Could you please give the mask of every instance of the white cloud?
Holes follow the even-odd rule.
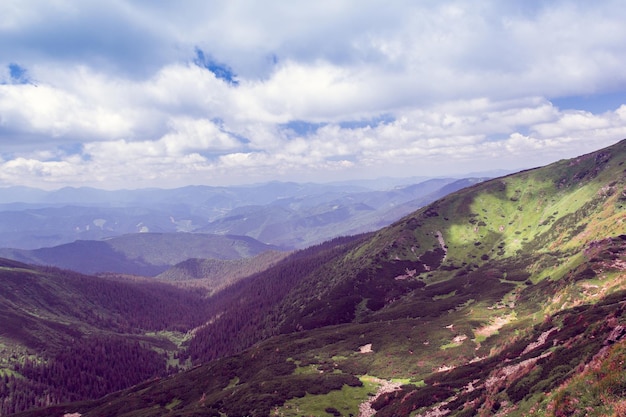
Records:
[[[131,127],[126,119],[113,109],[100,106],[96,103],[85,102],[68,92],[44,85],[38,86],[27,84],[25,85],[0,85],[0,108],[1,126],[6,129],[28,133],[35,133],[53,137],[77,136],[103,138],[114,138],[127,133]]]
[[[159,142],[162,142],[167,150],[168,154],[182,155],[190,151],[204,151],[211,152],[238,149],[242,144],[231,135],[221,130],[213,123],[205,119],[196,120],[188,118],[180,118],[172,121],[171,125],[174,132],[166,134]]]
[[[88,184],[106,187],[128,186],[128,178],[141,185],[182,185],[190,182],[221,183],[275,179],[329,179],[334,176],[442,174],[465,169],[522,168],[597,149],[626,137],[625,107],[595,114],[583,108],[564,111],[550,103],[552,98],[626,91],[626,10],[619,1],[493,2],[470,3],[462,1],[420,2],[331,1],[307,2],[191,1],[184,4],[115,1],[103,4],[63,0],[45,3],[22,0],[8,0],[0,4],[0,106],[0,184]],[[196,49],[235,72],[238,86],[193,63]],[[10,63],[25,69],[32,84],[11,84]],[[299,132],[293,121],[311,127]]]
[[[243,85],[239,92],[238,103],[242,109],[249,110],[243,114],[248,118],[256,118],[265,116],[267,121],[280,122],[284,123],[290,120],[309,120],[313,121],[332,120],[359,114],[363,112],[363,107],[372,105],[368,101],[364,100],[371,92],[363,88],[361,75],[348,69],[339,67],[325,62],[318,62],[307,65],[292,62],[288,62],[279,67],[269,80],[259,81],[247,85]]]

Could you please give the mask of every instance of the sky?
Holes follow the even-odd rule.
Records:
[[[1,0],[0,5],[0,187],[19,185],[50,189],[85,186],[108,189],[248,184],[269,181],[323,182],[382,177],[443,176],[494,170],[521,170],[584,154],[613,144],[626,137],[626,9],[622,0],[530,0],[526,1],[480,0],[316,0],[265,1],[239,0],[107,0]]]

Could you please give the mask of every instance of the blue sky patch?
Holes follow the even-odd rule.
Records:
[[[205,54],[201,49],[196,47],[195,49],[196,55],[193,61],[194,64],[202,68],[204,68],[212,72],[217,78],[225,81],[231,85],[236,86],[240,83],[236,78],[237,76],[230,66],[218,62],[211,57]]]
[[[315,133],[318,129],[327,125],[327,123],[316,123],[308,122],[300,120],[294,120],[280,126],[292,131],[298,136],[308,136]]]
[[[620,107],[622,104],[626,104],[626,91],[619,91],[610,93],[581,96],[572,96],[550,99],[553,105],[562,110],[582,110],[597,114],[604,113],[608,111],[613,111]]]
[[[16,84],[28,84],[29,82],[26,69],[19,65],[15,63],[10,63],[8,66],[11,83]]]
[[[306,137],[317,132],[317,130],[329,124],[330,123],[320,122],[317,123],[300,120],[294,120],[280,126],[281,128],[291,130],[298,136]],[[351,120],[339,122],[338,125],[343,129],[355,129],[369,127],[374,127],[395,121],[395,119],[392,115],[384,114],[373,118],[362,120]]]

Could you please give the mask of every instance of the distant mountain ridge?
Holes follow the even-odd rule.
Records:
[[[441,196],[437,189],[463,180],[449,179],[426,179],[415,184],[392,186],[395,182],[391,180],[383,184],[391,187],[383,190],[350,184],[273,183],[232,187],[191,186],[174,189],[149,189],[109,191],[90,188],[65,188],[50,192],[22,187],[0,188],[0,247],[31,249],[56,246],[78,240],[96,240],[133,233],[151,232],[158,233],[197,232],[248,235],[269,244],[301,248],[341,235],[379,228]],[[375,182],[365,182],[372,187],[382,185]]]
[[[275,246],[265,244],[247,236],[216,235],[197,233],[141,233],[115,237],[98,241],[78,241],[54,247],[30,250],[12,249],[0,249],[0,256],[29,264],[48,265],[89,274],[109,272],[114,273],[153,276],[162,273],[174,265],[190,258],[208,258],[230,260],[252,257],[264,252],[280,250]]]

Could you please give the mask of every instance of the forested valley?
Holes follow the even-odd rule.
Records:
[[[1,345],[0,414],[7,415],[31,408],[98,397],[152,378],[161,377],[177,371],[180,367],[177,357],[178,346],[166,334],[183,334],[204,322],[208,305],[203,290],[181,289],[171,285],[143,280],[134,281],[87,276],[70,271],[46,267],[33,267],[3,259],[0,268],[0,297]]]
[[[5,345],[2,357],[7,357],[0,386],[1,415],[7,415],[32,408],[97,398],[146,380],[163,377],[195,365],[239,352],[279,332],[273,311],[289,292],[313,272],[356,246],[371,235],[338,238],[294,253],[275,265],[239,281],[210,297],[203,286],[188,288],[148,279],[133,279],[109,274],[104,277],[90,276],[50,267],[37,267],[6,260],[0,272],[3,283],[0,293],[8,302],[0,314],[6,318],[2,334],[18,340],[27,348]],[[33,315],[42,312],[46,320],[38,324]]]

